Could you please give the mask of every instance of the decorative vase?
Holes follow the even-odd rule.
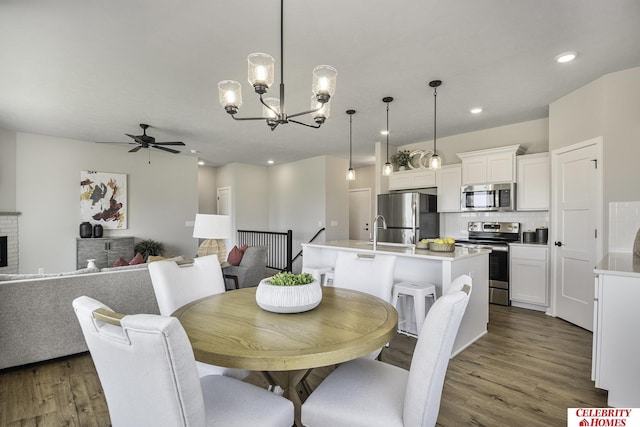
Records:
[[[103,226],[99,224],[97,224],[93,226],[93,237],[95,238],[99,238],[103,237]]]
[[[256,302],[264,310],[277,313],[297,313],[311,310],[320,304],[322,297],[322,290],[319,282],[316,280],[308,284],[292,286],[279,286],[268,284],[270,278],[266,278],[259,283],[256,293]]]
[[[88,261],[87,268],[97,268],[97,265],[95,263],[95,259],[89,259],[88,258],[87,263]]]
[[[88,238],[92,237],[92,226],[90,222],[82,222],[80,225],[79,231],[81,239],[82,238]]]

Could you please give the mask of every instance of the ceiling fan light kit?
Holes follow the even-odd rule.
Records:
[[[281,77],[279,98],[262,98],[275,81],[275,59],[269,55],[262,53],[253,53],[248,56],[248,81],[259,96],[259,100],[263,107],[263,117],[236,117],[242,102],[241,83],[231,80],[225,80],[218,83],[219,101],[227,113],[235,120],[265,120],[270,129],[274,130],[278,125],[290,122],[313,128],[319,128],[329,116],[329,102],[335,91],[337,73],[336,69],[328,65],[319,65],[313,69],[312,92],[313,93],[310,110],[288,115],[285,108],[284,59],[283,46],[284,0],[281,0],[280,17],[280,59]],[[315,125],[309,124],[292,119],[307,114],[312,114]]]

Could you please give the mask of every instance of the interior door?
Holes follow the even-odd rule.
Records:
[[[593,331],[594,274],[593,269],[601,256],[602,248],[600,234],[602,218],[602,186],[601,159],[602,142],[600,138],[557,150],[552,153],[553,180],[553,207],[553,231],[552,246],[554,265],[554,293],[555,315],[588,330]]]
[[[354,240],[362,240],[366,241],[370,240],[370,221],[372,220],[371,207],[371,192],[370,188],[365,188],[363,189],[355,189],[349,191],[349,239]]]
[[[236,243],[235,223],[235,219],[232,213],[231,192],[231,187],[222,187],[217,189],[217,215],[231,215],[231,226],[232,230],[230,239],[224,239],[225,244],[228,252],[230,251]]]

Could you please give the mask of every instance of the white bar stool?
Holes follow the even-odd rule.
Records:
[[[308,273],[323,286],[326,285],[326,277],[327,273],[333,272],[333,268],[328,266],[306,266],[302,268],[302,273]]]
[[[413,298],[413,302],[416,324],[417,334],[419,337],[426,315],[426,298],[429,297],[436,301],[436,290],[435,285],[426,283],[404,282],[395,283],[394,285],[392,293],[392,303],[397,310],[398,300],[400,296],[410,296]],[[400,330],[400,324],[399,327],[399,332],[410,335],[414,335],[407,331]]]

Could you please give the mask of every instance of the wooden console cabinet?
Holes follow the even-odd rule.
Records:
[[[76,243],[76,269],[87,268],[87,259],[95,259],[95,263],[98,268],[112,267],[116,260],[121,257],[128,261],[132,259],[134,255],[134,237],[112,237],[108,238],[77,238]]]

